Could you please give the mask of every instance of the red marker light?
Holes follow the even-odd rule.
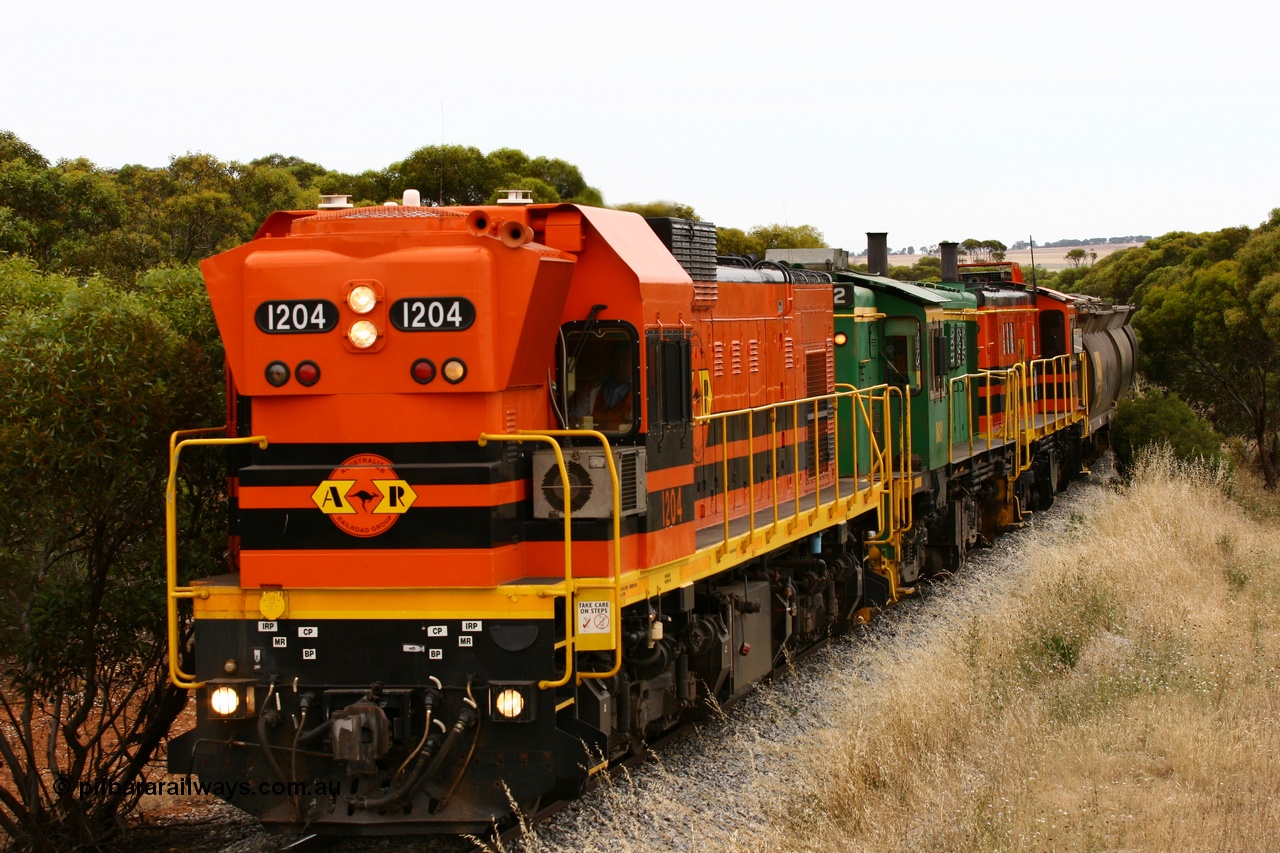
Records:
[[[316,363],[308,360],[298,364],[295,370],[295,376],[298,382],[303,385],[309,387],[314,385],[320,379],[320,369]]]
[[[436,375],[436,366],[428,359],[423,358],[415,361],[411,367],[411,376],[417,383],[425,385],[433,381]]]

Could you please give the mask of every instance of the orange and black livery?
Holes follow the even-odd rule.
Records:
[[[910,384],[889,381],[882,344],[894,329],[887,279],[857,296],[858,364],[847,374],[833,275],[785,263],[716,257],[714,225],[568,204],[531,204],[516,191],[496,205],[454,208],[423,206],[412,192],[399,204],[355,208],[334,197],[318,210],[273,213],[251,241],[201,265],[227,357],[228,417],[225,427],[176,434],[170,451],[168,595],[171,679],[197,697],[197,727],[169,744],[170,769],[280,793],[234,800],[277,829],[330,833],[479,833],[512,819],[512,802],[527,810],[582,789],[592,776],[679,724],[742,696],[791,655],[855,624],[905,594],[927,562],[908,555],[949,504],[929,490],[949,481],[951,460],[926,473],[911,434]],[[1055,327],[1041,326],[1035,296],[989,297],[987,312],[950,310],[964,301],[917,286],[907,296],[930,307],[949,365],[924,391],[937,411],[979,412],[965,370],[998,370],[989,419],[936,430],[939,455],[963,438],[981,464],[962,473],[1011,513],[1017,489],[986,488],[997,457],[1033,461],[1048,433],[977,443],[1006,419],[1062,411],[1063,429],[1091,415],[1074,389],[1080,377],[1126,384],[1109,364],[1035,375],[1035,405],[1010,408],[1014,364],[1040,364],[1042,338],[1062,347],[1090,328],[1069,308]],[[180,458],[212,447],[228,456],[231,554],[226,574],[183,583],[174,514],[182,493]],[[194,656],[178,654],[186,624],[194,625]],[[314,797],[287,794],[300,781],[317,782]]]

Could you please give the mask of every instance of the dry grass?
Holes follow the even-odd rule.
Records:
[[[603,796],[577,805],[579,830],[553,839],[532,829],[515,848],[531,853],[565,850],[628,853],[633,850],[796,851],[1280,851],[1280,499],[1239,475],[1179,463],[1166,452],[1140,458],[1132,484],[1101,494],[1087,513],[1035,534],[1014,571],[974,571],[893,630],[873,629],[870,640],[844,646],[821,690],[825,715],[797,730],[785,724],[807,700],[784,682],[759,694],[763,725],[714,744],[725,761],[646,770],[606,783]],[[702,775],[718,776],[722,783],[703,787]]]
[[[1087,850],[1264,850],[1280,848],[1280,607],[1280,529],[1275,520],[1275,497],[1247,489],[1252,503],[1270,510],[1251,515],[1223,495],[1242,491],[1219,473],[1179,465],[1165,454],[1144,459],[1132,485],[1110,497],[1096,514],[1075,520],[1068,541],[1033,546],[1016,588],[972,612],[958,613],[926,639],[903,637],[875,650],[877,678],[850,687],[848,719],[837,722],[803,753],[822,756],[778,787],[769,836],[737,849],[920,851]]]

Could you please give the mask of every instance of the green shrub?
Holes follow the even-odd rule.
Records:
[[[1154,387],[1119,402],[1113,436],[1113,446],[1119,471],[1126,474],[1132,469],[1132,463],[1141,449],[1151,444],[1166,443],[1177,458],[1186,461],[1202,458],[1211,464],[1216,464],[1222,460],[1223,436],[1216,432],[1209,423],[1176,394]]]

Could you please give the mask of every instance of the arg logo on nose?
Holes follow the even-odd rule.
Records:
[[[332,520],[338,528],[351,535],[365,538],[380,535],[390,528],[413,504],[418,496],[405,480],[398,478],[389,459],[373,454],[359,454],[348,459],[332,471],[328,479],[322,481],[312,494],[312,499],[316,506]]]

